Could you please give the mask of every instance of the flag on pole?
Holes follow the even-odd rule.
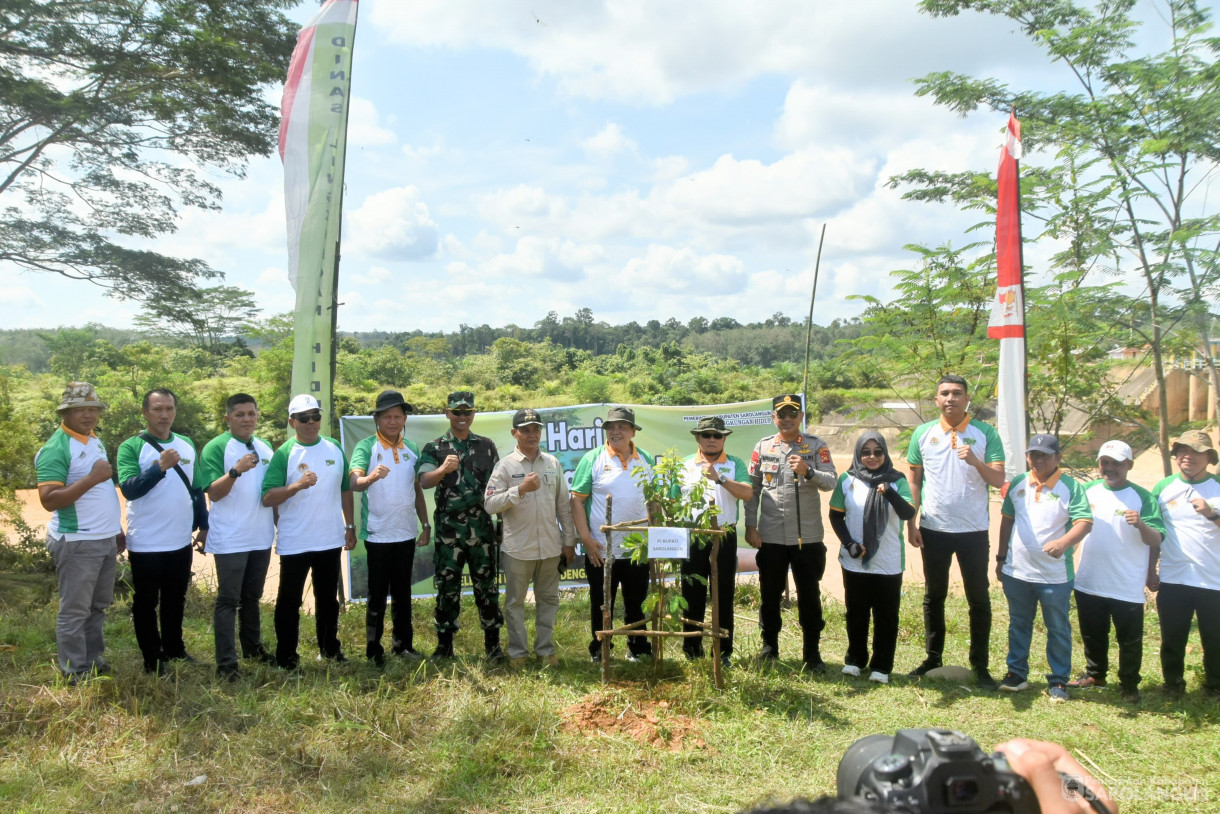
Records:
[[[292,393],[312,393],[327,410],[327,421],[331,421],[332,393],[332,356],[346,135],[352,55],[357,14],[357,0],[328,0],[299,33],[283,94],[279,149],[285,172],[285,210],[287,225],[290,282],[296,291]]]
[[[1026,425],[1026,367],[1022,245],[1020,215],[1019,162],[1021,157],[1020,124],[1013,112],[1008,120],[1007,135],[999,163],[996,232],[997,293],[988,323],[988,336],[1000,340],[999,372],[997,394],[997,428],[1005,449],[1006,481],[1025,471]]]

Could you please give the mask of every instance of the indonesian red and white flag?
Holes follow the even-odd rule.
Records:
[[[1005,142],[999,163],[996,232],[997,291],[988,326],[988,336],[1000,340],[999,374],[997,392],[997,428],[1005,449],[1007,481],[1025,471],[1026,423],[1026,368],[1022,246],[1020,211],[1019,161],[1021,157],[1020,124],[1014,114],[1010,114]]]
[[[331,368],[337,264],[352,59],[358,0],[327,0],[300,32],[291,60],[283,95],[279,150],[284,165],[285,201],[290,281],[297,292],[294,333],[293,393],[312,393],[327,410],[331,393]]]

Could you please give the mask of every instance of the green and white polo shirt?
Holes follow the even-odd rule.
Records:
[[[1001,440],[993,426],[967,417],[955,428],[942,418],[919,426],[912,435],[907,453],[908,464],[922,467],[924,476],[921,491],[921,527],[944,532],[969,532],[986,531],[989,527],[988,486],[976,469],[958,458],[957,450],[960,443],[970,445],[978,458],[987,464],[1004,462],[1005,456]]]
[[[71,505],[55,510],[48,525],[48,534],[70,540],[103,539],[117,535],[121,530],[119,501],[114,484],[109,479],[93,486]],[[97,460],[107,460],[107,453],[101,441],[94,435],[82,436],[61,425],[52,435],[36,455],[35,461],[38,484],[71,485],[89,474]]]
[[[1084,489],[1071,477],[1057,470],[1046,483],[1039,483],[1026,473],[1017,476],[1012,481],[1002,507],[1003,516],[1013,518],[1014,524],[1002,573],[1026,582],[1044,584],[1060,584],[1074,580],[1074,552],[1070,548],[1059,558],[1051,557],[1042,550],[1043,545],[1062,536],[1077,522],[1092,522],[1092,514]]]
[[[1213,512],[1220,513],[1220,476],[1209,474],[1194,482],[1188,481],[1179,473],[1157,483],[1151,491],[1159,504],[1166,533],[1161,549],[1160,578],[1162,583],[1191,586],[1212,590],[1220,590],[1220,526],[1195,511],[1191,501],[1199,497],[1207,502]]]
[[[369,474],[382,464],[391,471],[387,477],[373,483],[361,494],[360,525],[366,543],[390,543],[415,539],[418,535],[418,522],[415,491],[419,450],[413,441],[400,437],[398,444],[393,444],[378,433],[360,440],[353,451],[348,471]]]
[[[280,556],[341,548],[345,541],[344,519],[342,512],[342,492],[350,490],[347,460],[338,441],[322,435],[312,445],[305,445],[293,438],[274,451],[261,491],[264,496],[272,489],[293,484],[311,470],[317,477],[316,485],[297,493],[278,506],[278,531],[276,549]]]
[[[253,451],[260,461],[254,468],[244,473],[234,482],[230,491],[224,498],[210,502],[207,552],[214,554],[227,554],[270,549],[275,535],[274,509],[262,505],[262,485],[273,454],[272,448],[266,441],[256,436],[250,438],[249,445],[226,432],[209,442],[200,455],[199,480],[205,489],[235,466],[237,461]]]
[[[890,575],[903,573],[905,566],[904,523],[898,516],[892,505],[887,502],[888,518],[877,552],[866,562],[850,557],[845,547],[841,546],[839,560],[845,570],[867,574]],[[843,512],[849,533],[854,541],[863,542],[864,510],[871,487],[846,472],[840,475],[836,487],[831,496],[829,510]],[[910,504],[912,497],[908,481],[904,477],[886,486],[893,489]]]
[[[129,501],[127,507],[127,550],[137,553],[175,551],[191,544],[194,521],[194,505],[192,496],[181,478],[171,468],[151,490],[141,497]],[[162,453],[146,441],[142,434],[125,440],[120,446],[116,457],[119,482],[123,483],[157,466]],[[173,433],[169,440],[157,439],[164,450],[175,449],[180,455],[179,465],[195,487],[201,488],[197,473],[195,446],[189,438]]]
[[[1147,525],[1163,534],[1165,530],[1157,503],[1148,490],[1131,483],[1118,490],[1111,490],[1103,479],[1096,479],[1084,487],[1093,516],[1093,527],[1080,545],[1074,588],[1087,594],[1127,602],[1144,604],[1144,591],[1151,548],[1142,541],[1140,532],[1125,520],[1126,511],[1136,511]]]
[[[585,453],[574,472],[570,492],[587,498],[584,503],[591,535],[599,544],[606,545],[606,535],[599,528],[606,523],[606,497],[613,496],[613,519],[615,523],[648,517],[643,492],[638,479],[647,476],[654,462],[653,456],[633,446],[632,454],[626,458],[621,457],[607,444]],[[613,532],[612,553],[617,559],[624,556],[622,542],[628,532]],[[643,469],[638,478],[633,472],[637,469]]]

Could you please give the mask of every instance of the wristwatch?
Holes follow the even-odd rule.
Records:
[[[355,525],[353,524],[349,523],[344,526],[345,530],[355,531]]]
[[[719,472],[717,482],[719,485],[723,485],[728,479],[728,478],[723,472]]]
[[[229,469],[228,474],[231,478],[236,479],[241,476],[242,472],[238,470],[234,467]]]

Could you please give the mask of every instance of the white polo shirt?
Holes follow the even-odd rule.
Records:
[[[194,505],[192,496],[183,479],[171,468],[152,489],[144,495],[127,503],[127,549],[135,553],[176,551],[191,544],[194,521]],[[162,453],[145,441],[142,434],[128,439],[121,444],[116,457],[119,481],[123,483],[158,465]],[[190,439],[175,433],[168,441],[157,439],[164,450],[175,449],[180,457],[178,464],[195,487],[199,487],[196,471],[196,455],[194,446]]]
[[[1014,524],[1002,573],[1026,582],[1042,584],[1060,584],[1074,580],[1074,551],[1070,548],[1059,558],[1052,557],[1041,550],[1044,544],[1062,536],[1077,522],[1092,522],[1092,514],[1083,488],[1073,479],[1059,470],[1044,484],[1039,484],[1026,473],[1016,476],[1012,481],[1002,508],[1003,516],[1013,518]]]
[[[311,470],[318,477],[315,485],[297,493],[278,506],[278,527],[276,551],[281,556],[342,548],[345,541],[344,519],[342,512],[342,493],[350,488],[347,462],[338,441],[321,435],[312,445],[305,445],[294,439],[289,440],[274,452],[264,480],[262,492],[264,496],[272,489],[293,484]]]
[[[1195,482],[1187,482],[1180,473],[1156,483],[1151,493],[1157,498],[1166,533],[1161,549],[1160,576],[1161,582],[1198,587],[1213,590],[1220,590],[1220,526],[1195,511],[1190,501],[1196,497],[1205,499],[1213,512],[1220,513],[1220,476],[1210,474]]]
[[[734,527],[737,522],[739,501],[721,485],[712,483],[703,477],[702,470],[703,458],[699,452],[684,458],[683,481],[683,491],[688,497],[695,485],[702,481],[706,483],[704,493],[705,507],[713,497],[721,511],[717,518],[720,528]],[[720,457],[714,464],[714,468],[728,479],[743,483],[749,483],[748,467],[742,459],[722,452]]]
[[[360,440],[353,451],[348,471],[369,474],[380,465],[386,466],[390,471],[386,478],[373,483],[361,494],[360,525],[366,543],[391,543],[416,539],[418,535],[418,522],[415,490],[419,450],[413,441],[401,437],[396,446],[378,434]]]
[[[82,495],[71,505],[55,510],[48,525],[49,534],[69,540],[84,540],[105,539],[116,535],[121,531],[119,502],[114,484],[108,479],[95,485]],[[61,425],[34,457],[38,484],[70,485],[89,475],[96,461],[108,459],[105,447],[95,435],[82,436]]]
[[[861,559],[851,557],[845,548],[841,546],[839,559],[844,570],[866,574],[893,575],[903,573],[905,566],[904,523],[898,516],[892,505],[887,502],[888,518],[877,552],[866,563]],[[855,542],[863,541],[864,511],[871,486],[844,472],[840,477],[830,500],[830,511],[843,512],[849,533]],[[905,477],[889,485],[910,504],[912,497],[908,481]]]
[[[908,464],[922,467],[924,476],[921,489],[920,526],[933,530],[952,533],[986,531],[989,527],[988,486],[976,469],[957,457],[958,444],[970,444],[976,456],[986,464],[1003,463],[1005,459],[1002,443],[995,428],[985,423],[967,417],[955,428],[942,419],[921,425],[912,434],[907,454]]]
[[[1147,571],[1151,550],[1141,539],[1140,532],[1125,520],[1126,511],[1136,511],[1145,523],[1163,534],[1165,530],[1156,501],[1146,489],[1131,483],[1119,490],[1111,490],[1102,478],[1085,485],[1085,492],[1093,514],[1093,527],[1080,545],[1074,587],[1083,593],[1133,603],[1144,603]]]
[[[570,491],[586,498],[584,504],[592,538],[604,546],[607,536],[599,529],[606,521],[606,497],[613,496],[613,522],[618,523],[648,517],[642,489],[633,470],[643,468],[639,478],[646,477],[655,461],[651,455],[633,446],[633,453],[626,459],[619,457],[608,444],[600,448],[591,450],[583,456],[574,472]],[[624,556],[622,542],[628,532],[615,532],[612,536],[612,552],[617,559]]]
[[[226,554],[265,550],[271,547],[275,535],[274,510],[261,504],[263,482],[273,454],[270,444],[254,435],[249,441],[259,460],[254,468],[244,473],[234,482],[230,491],[224,498],[210,502],[208,535],[206,545],[207,552],[213,554]],[[200,456],[199,481],[205,489],[235,466],[238,460],[251,452],[249,447],[228,431],[207,443]]]

